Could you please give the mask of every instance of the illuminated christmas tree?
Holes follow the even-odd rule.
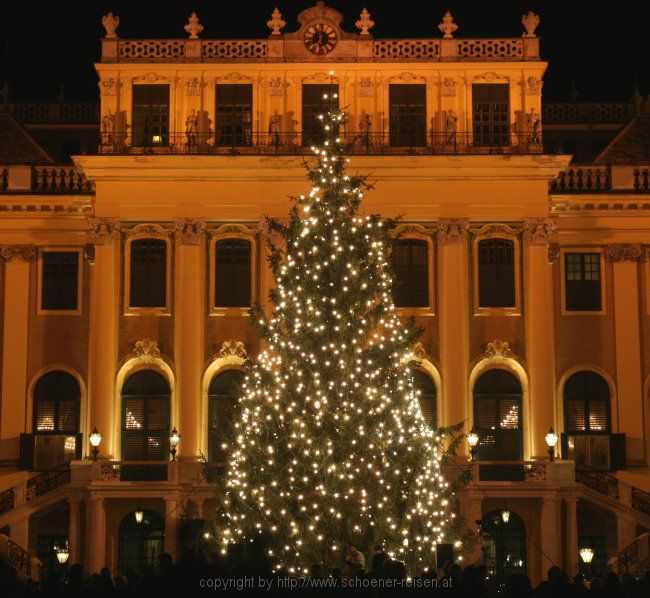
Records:
[[[369,187],[364,177],[346,175],[345,145],[337,136],[346,116],[334,106],[323,116],[324,142],[313,150],[318,160],[307,172],[313,186],[310,194],[296,198],[286,225],[269,219],[269,227],[282,240],[271,247],[271,262],[277,286],[270,295],[275,308],[270,320],[258,308],[252,311],[268,349],[248,364],[248,372],[241,391],[239,418],[235,425],[236,439],[230,449],[225,485],[224,519],[218,524],[223,553],[232,542],[248,542],[261,533],[266,536],[272,561],[300,574],[312,563],[341,564],[350,544],[369,556],[374,545],[381,544],[388,553],[406,562],[415,573],[435,562],[436,545],[453,541],[452,487],[443,479],[441,466],[446,454],[441,445],[448,430],[432,430],[424,420],[413,384],[411,348],[421,332],[411,324],[400,323],[392,299],[392,274],[389,254],[390,232],[396,222],[360,212],[363,194]]]

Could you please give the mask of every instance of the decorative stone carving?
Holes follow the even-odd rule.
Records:
[[[486,82],[491,83],[497,80],[501,80],[508,81],[510,77],[494,72],[487,72],[476,75],[474,78],[475,81],[479,81],[481,80]]]
[[[450,77],[443,77],[440,82],[441,90],[441,95],[444,97],[455,97],[456,95],[457,82],[454,78]]]
[[[438,25],[438,29],[443,33],[443,38],[453,38],[453,33],[458,29],[458,25],[453,22],[453,17],[448,9],[443,17],[442,22]]]
[[[426,350],[422,342],[419,341],[414,344],[411,352],[412,356],[416,359],[421,359],[419,360],[427,359],[428,355]]]
[[[162,226],[154,224],[145,224],[141,225],[138,225],[124,232],[127,237],[140,236],[145,236],[160,237],[169,238],[169,233]]]
[[[555,263],[559,260],[560,254],[560,248],[558,244],[550,244],[548,247],[548,261],[550,264]]]
[[[253,231],[244,225],[238,224],[225,224],[218,227],[215,232],[215,235],[237,234],[252,235]],[[265,220],[262,222],[266,222]]]
[[[450,108],[447,112],[443,112],[444,116],[445,142],[446,144],[451,145],[455,143],[456,139],[458,117],[455,115],[454,110]]]
[[[475,229],[470,229],[470,233],[474,238],[478,238],[497,234],[506,235],[514,237],[518,237],[521,233],[521,230],[517,229],[505,224],[497,223],[491,223]]]
[[[199,23],[199,18],[195,12],[192,12],[191,16],[189,17],[188,22],[184,27],[184,29],[189,35],[189,39],[198,39],[200,33],[204,30],[204,26]]]
[[[277,6],[273,11],[270,19],[267,23],[267,27],[272,30],[272,35],[280,35],[282,29],[286,26],[286,22],[282,19],[282,15]]]
[[[228,341],[224,341],[219,352],[220,357],[224,357],[235,356],[245,360],[247,358],[247,354],[245,346],[243,342],[239,341],[230,340]]]
[[[317,82],[322,83],[332,80],[332,75],[322,71],[313,74],[313,75],[303,78],[303,81],[308,80],[313,80]]]
[[[483,358],[492,359],[504,359],[515,358],[515,354],[511,351],[509,343],[507,341],[499,340],[494,340],[488,343],[483,354]]]
[[[144,80],[148,83],[154,83],[158,81],[169,81],[168,77],[159,74],[155,72],[148,72],[141,78]]]
[[[150,363],[161,358],[161,353],[157,342],[147,338],[135,342],[134,347],[131,353],[130,357],[138,360],[144,363]]]
[[[551,218],[529,218],[524,220],[524,238],[533,244],[540,244],[545,245],[549,243],[551,236],[557,225],[555,220]]]
[[[221,77],[216,78],[220,81],[227,80],[234,84],[238,83],[242,81],[250,81],[249,78],[237,72],[231,72]]]
[[[5,261],[21,260],[27,262],[33,261],[37,255],[37,250],[35,245],[7,245],[3,246],[0,246],[0,257]]]
[[[611,244],[606,246],[605,256],[608,261],[613,262],[629,261],[634,262],[639,261],[642,255],[642,249],[641,244]]]
[[[195,109],[192,109],[188,115],[185,122],[185,128],[186,140],[189,145],[196,145],[197,141],[198,125],[198,115]]]
[[[115,78],[108,78],[100,81],[98,84],[100,91],[100,95],[105,96],[114,96],[118,95],[119,81]]]
[[[282,97],[284,94],[284,83],[281,77],[270,77],[267,84],[269,92],[269,96]]]
[[[205,230],[206,224],[205,219],[187,218],[175,220],[175,234],[180,241],[181,245],[198,245],[201,236]]]
[[[372,78],[369,76],[360,76],[358,84],[360,97],[373,97],[374,93],[374,84]]]
[[[421,79],[414,74],[409,72],[403,72],[405,73],[401,73],[398,77],[394,77],[393,79],[397,79],[403,81],[403,82],[408,84],[415,80],[416,79]]]
[[[275,110],[273,116],[272,114],[269,120],[269,126],[268,128],[269,138],[272,143],[278,143],[279,145],[281,131],[282,119],[281,115]]]
[[[114,16],[112,12],[110,12],[102,17],[102,24],[106,31],[105,38],[110,39],[116,39],[117,37],[116,30],[120,24],[120,20],[119,16]]]
[[[101,137],[103,145],[111,145],[113,142],[113,137],[115,122],[115,114],[114,116],[110,110],[102,119],[101,126]]]
[[[95,246],[92,244],[86,244],[84,247],[84,253],[83,251],[84,259],[87,261],[92,264],[95,260]]]
[[[535,108],[531,108],[530,112],[526,114],[526,122],[528,138],[529,142],[535,145],[541,144],[541,119]]]
[[[468,219],[462,218],[451,218],[449,219],[441,219],[438,224],[439,234],[439,238],[444,245],[454,245],[459,244],[465,240],[467,236],[467,232],[469,228],[469,223]]]
[[[370,116],[363,110],[359,122],[359,131],[364,139],[368,139],[369,134],[372,126],[372,122]]]
[[[89,227],[95,243],[97,245],[105,245],[109,244],[118,237],[121,226],[120,221],[116,218],[89,218]]]
[[[531,75],[524,80],[524,85],[525,95],[541,95],[542,91],[542,80],[536,77]]]
[[[428,231],[424,226],[416,224],[401,224],[394,229],[394,236],[404,235],[409,234],[420,234],[427,235]]]
[[[359,19],[355,23],[356,28],[360,30],[362,35],[369,35],[369,30],[373,27],[375,23],[371,20],[371,16],[367,9],[364,7],[360,14]]]
[[[531,38],[536,37],[535,31],[540,22],[540,16],[529,10],[528,14],[522,15],[522,23],[527,31],[521,36],[527,38]]]
[[[200,96],[201,92],[201,82],[198,76],[192,76],[185,81],[186,96],[190,97],[195,96],[193,97]]]

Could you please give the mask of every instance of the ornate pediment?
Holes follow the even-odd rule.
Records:
[[[223,342],[221,347],[219,351],[219,356],[224,358],[232,356],[238,357],[245,360],[248,357],[245,345],[242,341],[228,340]]]
[[[486,237],[492,235],[505,235],[515,237],[521,236],[521,229],[514,228],[506,224],[495,223],[491,223],[483,226],[484,227],[478,228],[470,229],[470,233],[474,238]]]
[[[487,343],[486,348],[483,354],[483,358],[495,360],[516,359],[515,355],[512,351],[508,342],[501,340],[494,340]]]
[[[147,363],[162,359],[161,353],[157,342],[147,338],[135,342],[134,347],[130,355],[131,358],[140,360],[140,362]]]
[[[491,83],[495,81],[509,81],[510,77],[499,73],[493,72],[486,72],[479,74],[475,75],[474,81],[484,81],[488,83]]]

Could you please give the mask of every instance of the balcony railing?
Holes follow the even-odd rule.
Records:
[[[576,123],[624,124],[634,115],[634,107],[632,103],[577,102],[570,103],[544,103],[542,107],[542,116],[546,125]]]
[[[212,134],[199,134],[173,133],[146,138],[141,135],[105,135],[100,139],[99,154],[146,154],[153,155],[176,154],[227,155],[310,155],[312,143],[301,132],[277,133],[246,132],[239,135],[222,137]],[[433,155],[484,154],[536,154],[542,152],[541,140],[533,139],[531,135],[513,134],[489,136],[470,133],[436,133],[409,135],[384,133],[345,132],[340,135],[341,141],[347,145],[349,154],[362,155]]]
[[[94,193],[94,184],[86,178],[83,172],[72,166],[40,166],[12,165],[0,166],[0,193],[13,193],[59,195],[86,195]]]
[[[600,193],[614,190],[612,182],[612,167],[607,165],[585,164],[587,165],[574,165],[564,171],[560,172],[558,176],[550,181],[549,188],[550,192],[559,194]],[[622,189],[630,192],[645,193],[650,192],[650,167],[625,167],[629,172],[631,184]]]
[[[71,467],[69,461],[49,471],[43,473],[28,480],[26,486],[26,501],[30,502],[64,485],[70,483],[71,479]]]
[[[138,481],[167,482],[169,476],[168,472],[169,462],[123,462],[112,461],[108,462],[102,462],[100,466],[100,481],[112,481],[129,482]]]
[[[11,488],[0,493],[0,515],[7,512],[13,510],[15,503],[15,489]]]
[[[493,461],[477,460],[471,462],[472,472],[472,479],[477,482],[561,482],[572,483],[574,479],[574,461]]]

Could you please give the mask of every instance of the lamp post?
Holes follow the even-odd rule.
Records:
[[[549,459],[550,461],[554,461],[555,457],[555,447],[558,441],[558,435],[554,432],[553,427],[551,427],[545,437],[546,442],[548,447]]]
[[[93,461],[97,461],[99,450],[99,446],[102,439],[102,435],[98,431],[96,427],[95,427],[89,437],[89,441],[91,445],[91,449],[93,458]]]
[[[170,453],[172,457],[172,461],[176,461],[176,457],[177,447],[180,441],[181,436],[178,432],[175,427],[174,427],[170,434],[169,439],[170,449]]]
[[[589,547],[584,547],[579,550],[580,557],[585,566],[585,576],[590,575],[591,573],[591,563],[593,559],[594,555],[594,550]]]
[[[143,520],[144,512],[139,506],[138,509],[134,512],[135,520],[138,525],[142,524]]]
[[[56,555],[57,560],[60,565],[66,565],[68,561],[70,553],[68,546],[66,541],[65,545],[61,546],[57,544],[53,547]]]
[[[509,523],[510,515],[511,514],[510,511],[506,507],[501,513],[502,520],[504,524],[508,524]]]
[[[476,456],[476,447],[479,441],[479,437],[473,427],[467,436],[467,440],[470,448],[470,452],[471,460],[474,461]]]

